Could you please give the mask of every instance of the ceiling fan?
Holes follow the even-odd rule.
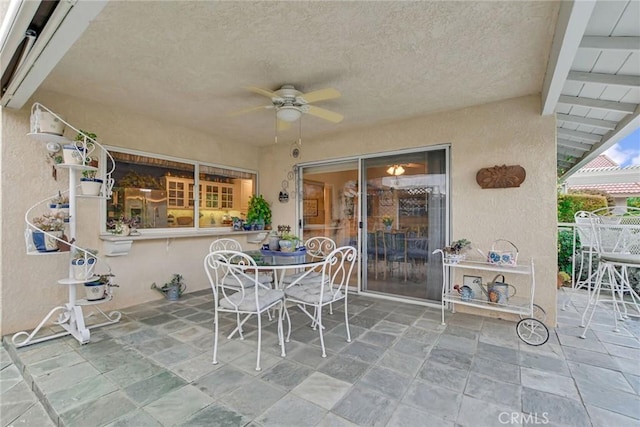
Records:
[[[299,120],[303,114],[309,114],[334,123],[339,123],[343,120],[344,116],[338,113],[309,104],[320,101],[338,98],[342,95],[338,90],[331,88],[323,89],[306,93],[299,92],[293,85],[288,84],[275,91],[254,87],[249,87],[245,89],[271,99],[270,105],[252,107],[232,112],[228,116],[235,116],[263,109],[275,109],[277,118],[280,123],[278,127],[283,128],[288,127],[288,124]]]

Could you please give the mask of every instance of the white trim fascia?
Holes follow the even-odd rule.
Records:
[[[582,1],[565,1],[561,3],[555,31],[542,89],[542,115],[553,114],[580,44],[597,1],[586,0]]]

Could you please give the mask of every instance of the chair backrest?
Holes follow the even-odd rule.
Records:
[[[323,259],[333,251],[336,249],[336,243],[330,238],[322,236],[315,236],[317,237],[312,237],[307,240],[304,245],[307,253],[312,259]]]
[[[233,251],[237,251],[239,252],[243,250],[239,242],[233,239],[227,238],[221,238],[215,240],[211,243],[209,248],[209,252],[229,250]]]
[[[264,285],[260,284],[258,280],[258,273],[255,260],[245,253],[231,250],[221,250],[209,253],[204,259],[204,268],[211,285],[213,291],[215,304],[217,308],[220,299],[226,300],[230,306],[237,308],[248,298],[253,298],[256,302],[257,309],[257,296],[259,288],[269,288]]]
[[[598,218],[594,213],[586,211],[577,211],[574,215],[574,221],[576,225],[576,229],[580,241],[580,245],[585,248],[590,248],[595,245],[594,238],[592,221]]]
[[[394,246],[394,250],[396,254],[402,256],[403,254],[406,258],[408,248],[407,241],[407,234],[404,232],[397,232],[393,234]]]
[[[357,249],[351,246],[343,246],[337,248],[326,257],[322,270],[323,282],[327,284],[323,286],[320,296],[322,302],[323,293],[329,292],[333,294],[340,292],[346,294],[348,285],[357,257]]]

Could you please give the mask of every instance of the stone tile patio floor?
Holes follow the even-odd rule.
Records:
[[[321,358],[317,331],[313,331],[297,309],[291,309],[293,330],[286,358],[280,358],[274,323],[268,323],[263,338],[262,372],[255,371],[255,327],[248,326],[245,341],[221,339],[218,365],[211,364],[212,342],[212,298],[209,290],[184,295],[178,303],[161,300],[124,309],[121,323],[92,330],[91,343],[81,346],[73,338],[65,337],[16,350],[5,335],[0,356],[0,420],[3,426],[244,426],[494,426],[507,425],[600,426],[640,426],[640,321],[628,320],[619,334],[612,332],[612,318],[600,309],[586,340],[581,340],[580,316],[586,300],[579,294],[567,311],[559,311],[559,323],[545,346],[531,347],[517,339],[514,322],[448,312],[446,328],[440,324],[440,310],[360,296],[349,297],[353,342],[345,342],[341,306],[326,320],[327,359]],[[228,332],[235,326],[232,317],[221,319],[222,330]]]

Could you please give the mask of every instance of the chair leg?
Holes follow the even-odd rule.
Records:
[[[213,353],[212,364],[217,364],[217,356],[218,336],[219,326],[218,317],[218,313],[216,309],[215,313],[214,324],[214,340]]]
[[[351,342],[350,330],[349,326],[348,317],[347,303],[347,299],[345,296],[344,302],[345,320],[345,324],[347,336],[347,342]],[[346,289],[345,292],[347,292]]]
[[[257,315],[258,332],[257,343],[257,356],[256,367],[256,371],[261,371],[260,364],[261,342],[261,313],[259,312],[255,315]]]
[[[281,304],[278,315],[278,335],[279,341],[281,348],[281,356],[284,357],[286,356],[285,350],[284,339],[284,332],[283,323],[284,313],[286,312],[286,308],[284,302],[285,301],[281,301]]]
[[[324,346],[323,329],[321,319],[322,311],[321,306],[315,306],[315,317],[316,319],[315,324],[318,326],[322,351],[322,357],[326,359],[325,344]]]

